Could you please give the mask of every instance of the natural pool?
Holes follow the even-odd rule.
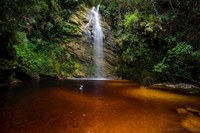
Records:
[[[179,133],[186,133],[190,131],[181,126],[184,117],[176,112],[178,108],[187,107],[200,107],[200,98],[198,97],[176,94],[171,92],[149,89],[127,80],[100,80],[80,79],[78,80],[49,80],[28,82],[13,86],[0,88],[0,133],[164,133],[168,132]],[[80,91],[80,85],[83,85],[83,89]]]

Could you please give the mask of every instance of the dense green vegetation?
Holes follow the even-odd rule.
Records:
[[[193,0],[150,0],[87,0],[46,0],[28,1],[16,0],[12,1],[8,0],[4,0],[0,2],[0,37],[1,41],[0,58],[0,80],[12,80],[12,78],[20,78],[36,74],[58,75],[65,77],[73,76],[77,69],[84,69],[79,61],[68,54],[67,49],[63,44],[68,42],[70,39],[75,38],[74,34],[79,26],[78,24],[67,22],[80,4],[89,7],[99,4],[101,4],[100,10],[102,15],[111,27],[115,39],[115,43],[121,47],[120,58],[120,62],[118,66],[119,75],[123,78],[133,79],[148,84],[157,81],[184,81],[199,84],[200,80],[200,48],[199,44],[200,40],[200,13],[200,2]]]
[[[56,75],[60,75],[65,77],[72,76],[75,70],[81,68],[81,66],[76,64],[76,60],[68,54],[66,49],[61,43],[66,42],[72,32],[76,29],[77,25],[73,25],[67,22],[73,11],[72,7],[78,5],[77,1],[49,1],[43,0],[27,2],[24,2],[20,0],[12,1],[2,1],[1,4],[2,5],[1,10],[2,14],[1,19],[1,30],[0,28],[1,39],[3,42],[2,56],[1,60],[3,60],[1,67],[1,78],[7,77],[11,80],[16,77],[23,78],[25,73],[28,77],[37,74]],[[24,75],[16,75],[18,71]],[[21,8],[20,4],[24,4],[23,8]],[[6,56],[9,55],[10,57]]]
[[[199,10],[200,2],[191,0],[183,0],[175,1],[167,0],[163,1],[155,0],[151,1],[143,0],[137,0],[121,1],[113,0],[105,4],[108,6],[103,6],[103,13],[110,22],[114,31],[114,34],[117,41],[122,43],[122,49],[121,58],[122,62],[120,66],[122,71],[122,76],[125,78],[129,78],[142,81],[147,84],[153,81],[184,81],[196,83],[200,80],[199,73],[200,75],[199,63],[200,65],[199,46],[200,25],[199,27],[200,17]]]

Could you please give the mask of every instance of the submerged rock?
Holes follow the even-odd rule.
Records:
[[[181,123],[182,126],[187,129],[191,132],[195,133],[199,133],[200,129],[200,118],[192,115],[188,115]]]
[[[199,133],[200,131],[200,118],[196,116],[192,115],[188,115],[182,120],[181,124],[182,126],[191,132],[195,133]]]
[[[188,114],[189,113],[186,109],[182,108],[178,108],[177,110],[178,114]]]
[[[192,114],[196,115],[200,116],[200,110],[196,108],[187,107],[186,110],[189,112],[194,113]]]
[[[182,115],[181,126],[186,129],[190,131],[191,132],[195,133],[199,133],[200,129],[200,110],[197,108],[189,107],[185,107],[187,108],[178,108],[177,110],[178,114],[181,114]]]

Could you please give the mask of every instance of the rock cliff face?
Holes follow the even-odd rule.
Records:
[[[70,55],[76,59],[78,59],[80,64],[84,65],[84,69],[81,73],[81,75],[79,75],[80,72],[73,76],[76,77],[94,77],[94,73],[95,69],[94,67],[93,50],[93,46],[92,42],[84,33],[85,26],[87,23],[87,19],[88,13],[90,9],[84,6],[79,6],[76,10],[72,15],[69,21],[71,23],[69,24],[77,25],[77,27],[71,35],[70,39],[64,44],[62,44],[66,46],[68,51]],[[103,28],[104,36],[104,50],[103,48],[104,53],[104,57],[105,61],[104,65],[105,69],[105,77],[107,78],[116,77],[117,66],[118,62],[118,55],[120,51],[120,47],[116,45],[115,44],[114,39],[111,34],[111,30],[106,22],[102,21],[101,24]]]

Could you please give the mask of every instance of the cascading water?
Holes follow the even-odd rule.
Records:
[[[85,34],[88,35],[88,38],[92,38],[92,41],[94,45],[94,52],[93,56],[95,63],[95,77],[99,78],[103,78],[104,76],[104,61],[103,44],[103,31],[101,25],[100,15],[99,10],[99,5],[96,7],[94,7],[90,10],[88,20],[89,22],[86,24],[85,29]],[[90,26],[92,26],[92,30],[90,33]]]

